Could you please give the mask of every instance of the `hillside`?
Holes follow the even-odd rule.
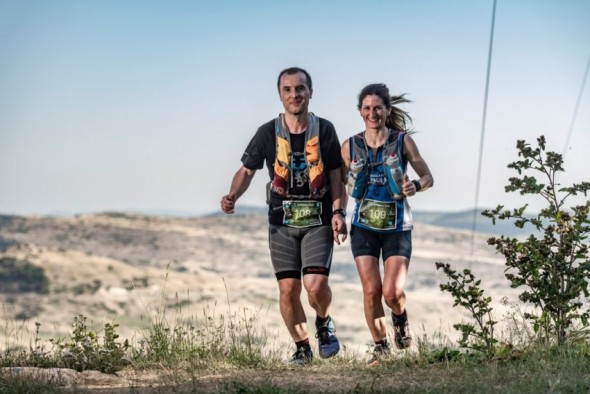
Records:
[[[468,210],[453,212],[441,212],[413,211],[413,216],[416,221],[420,223],[433,225],[441,227],[466,230],[471,231],[474,225],[473,221],[475,220],[475,230],[480,233],[521,237],[530,235],[534,230],[527,227],[520,229],[513,224],[513,220],[497,220],[495,224],[488,218],[481,215],[482,209]]]
[[[3,266],[10,261],[17,261],[40,277],[45,277],[44,291],[5,291],[14,288],[1,283],[15,279],[0,273],[0,301],[3,305],[2,325],[17,333],[22,341],[28,341],[27,334],[34,332],[34,322],[41,322],[40,336],[47,338],[66,333],[75,315],[84,314],[98,327],[113,321],[119,323],[122,337],[132,339],[153,319],[167,311],[171,318],[178,315],[202,316],[206,313],[227,314],[246,309],[256,316],[255,320],[277,343],[289,343],[289,338],[278,312],[276,283],[269,260],[266,217],[258,213],[229,216],[211,216],[184,218],[112,213],[68,217],[0,216],[0,257]],[[435,261],[448,262],[459,268],[471,266],[474,272],[483,279],[484,286],[498,302],[502,296],[515,297],[504,279],[502,262],[485,242],[487,237],[478,233],[476,238],[475,261],[469,265],[471,232],[418,223],[414,233],[414,253],[407,285],[408,307],[414,332],[430,335],[442,331],[443,335],[456,336],[451,324],[464,318],[463,312],[452,307],[450,296],[440,292],[438,286],[445,278],[435,268]],[[362,353],[370,338],[364,322],[361,290],[348,242],[335,249],[331,279],[334,298],[331,313],[336,320],[339,337],[348,348]],[[314,318],[311,310],[307,307],[308,319]]]
[[[422,224],[427,224],[452,229],[458,229],[471,231],[474,225],[474,217],[475,219],[475,231],[479,233],[486,234],[514,236],[527,236],[533,231],[527,228],[521,229],[515,227],[512,220],[497,220],[495,224],[488,218],[483,216],[481,213],[485,208],[474,209],[448,212],[449,211],[430,211],[412,210],[412,214],[415,222]],[[245,206],[240,206],[239,209],[240,214],[251,215],[264,215],[267,211],[267,207]],[[205,216],[222,216],[222,212],[214,212]]]

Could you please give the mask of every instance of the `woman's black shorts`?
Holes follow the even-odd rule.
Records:
[[[351,248],[354,257],[365,256],[372,256],[378,258],[382,255],[383,262],[392,256],[403,256],[410,259],[412,251],[412,243],[411,230],[399,232],[394,232],[384,233],[370,230],[356,226],[351,226]]]

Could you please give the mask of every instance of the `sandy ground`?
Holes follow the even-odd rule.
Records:
[[[122,338],[138,341],[147,327],[158,319],[206,322],[208,316],[232,317],[237,322],[247,322],[265,335],[273,346],[292,346],[280,315],[277,301],[278,293],[269,258],[266,218],[262,216],[209,217],[185,219],[128,215],[90,215],[71,218],[19,218],[0,223],[0,237],[6,246],[0,257],[15,257],[43,268],[51,283],[49,294],[0,294],[0,301],[3,306],[0,318],[3,349],[18,344],[33,344],[36,322],[40,322],[40,337],[46,339],[65,335],[71,328],[74,316],[81,314],[87,317],[90,324],[99,328],[108,322],[116,322]],[[505,309],[500,303],[501,297],[516,300],[516,292],[510,289],[503,273],[503,262],[486,243],[487,235],[478,235],[475,239],[474,257],[471,262],[471,236],[469,232],[417,224],[414,233],[414,252],[407,283],[408,309],[415,337],[456,339],[458,334],[451,326],[467,317],[465,311],[452,307],[452,297],[438,288],[446,277],[434,267],[437,261],[449,263],[457,269],[470,268],[482,281],[482,286],[493,299],[500,319]],[[338,336],[348,351],[364,355],[370,338],[362,310],[362,292],[350,251],[350,244],[335,247],[330,284],[333,292],[332,315],[336,322]],[[314,313],[302,296],[309,321],[313,323]]]

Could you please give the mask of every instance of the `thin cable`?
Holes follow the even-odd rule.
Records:
[[[562,159],[565,159],[566,154],[568,150],[571,137],[577,116],[584,90],[590,67],[590,56],[589,56],[581,86],[578,96],[573,115],[570,125],[568,133],[564,147],[562,157]]]
[[[496,8],[496,0],[494,0],[493,5],[490,38],[489,44],[487,68],[485,89],[484,98],[481,132],[479,151],[478,167],[477,169],[475,197],[472,222],[471,244],[470,251],[470,269],[474,259],[474,251],[475,235],[477,216],[477,209],[479,201],[480,182],[484,142],[486,123],[488,99],[490,77],[491,71],[492,54],[494,33]]]

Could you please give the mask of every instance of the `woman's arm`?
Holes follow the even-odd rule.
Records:
[[[404,138],[404,154],[411,166],[418,175],[419,179],[415,180],[418,184],[416,184],[407,177],[403,187],[403,191],[405,195],[412,195],[419,191],[423,191],[433,186],[433,177],[426,162],[422,157],[417,146],[412,137],[408,133]]]

